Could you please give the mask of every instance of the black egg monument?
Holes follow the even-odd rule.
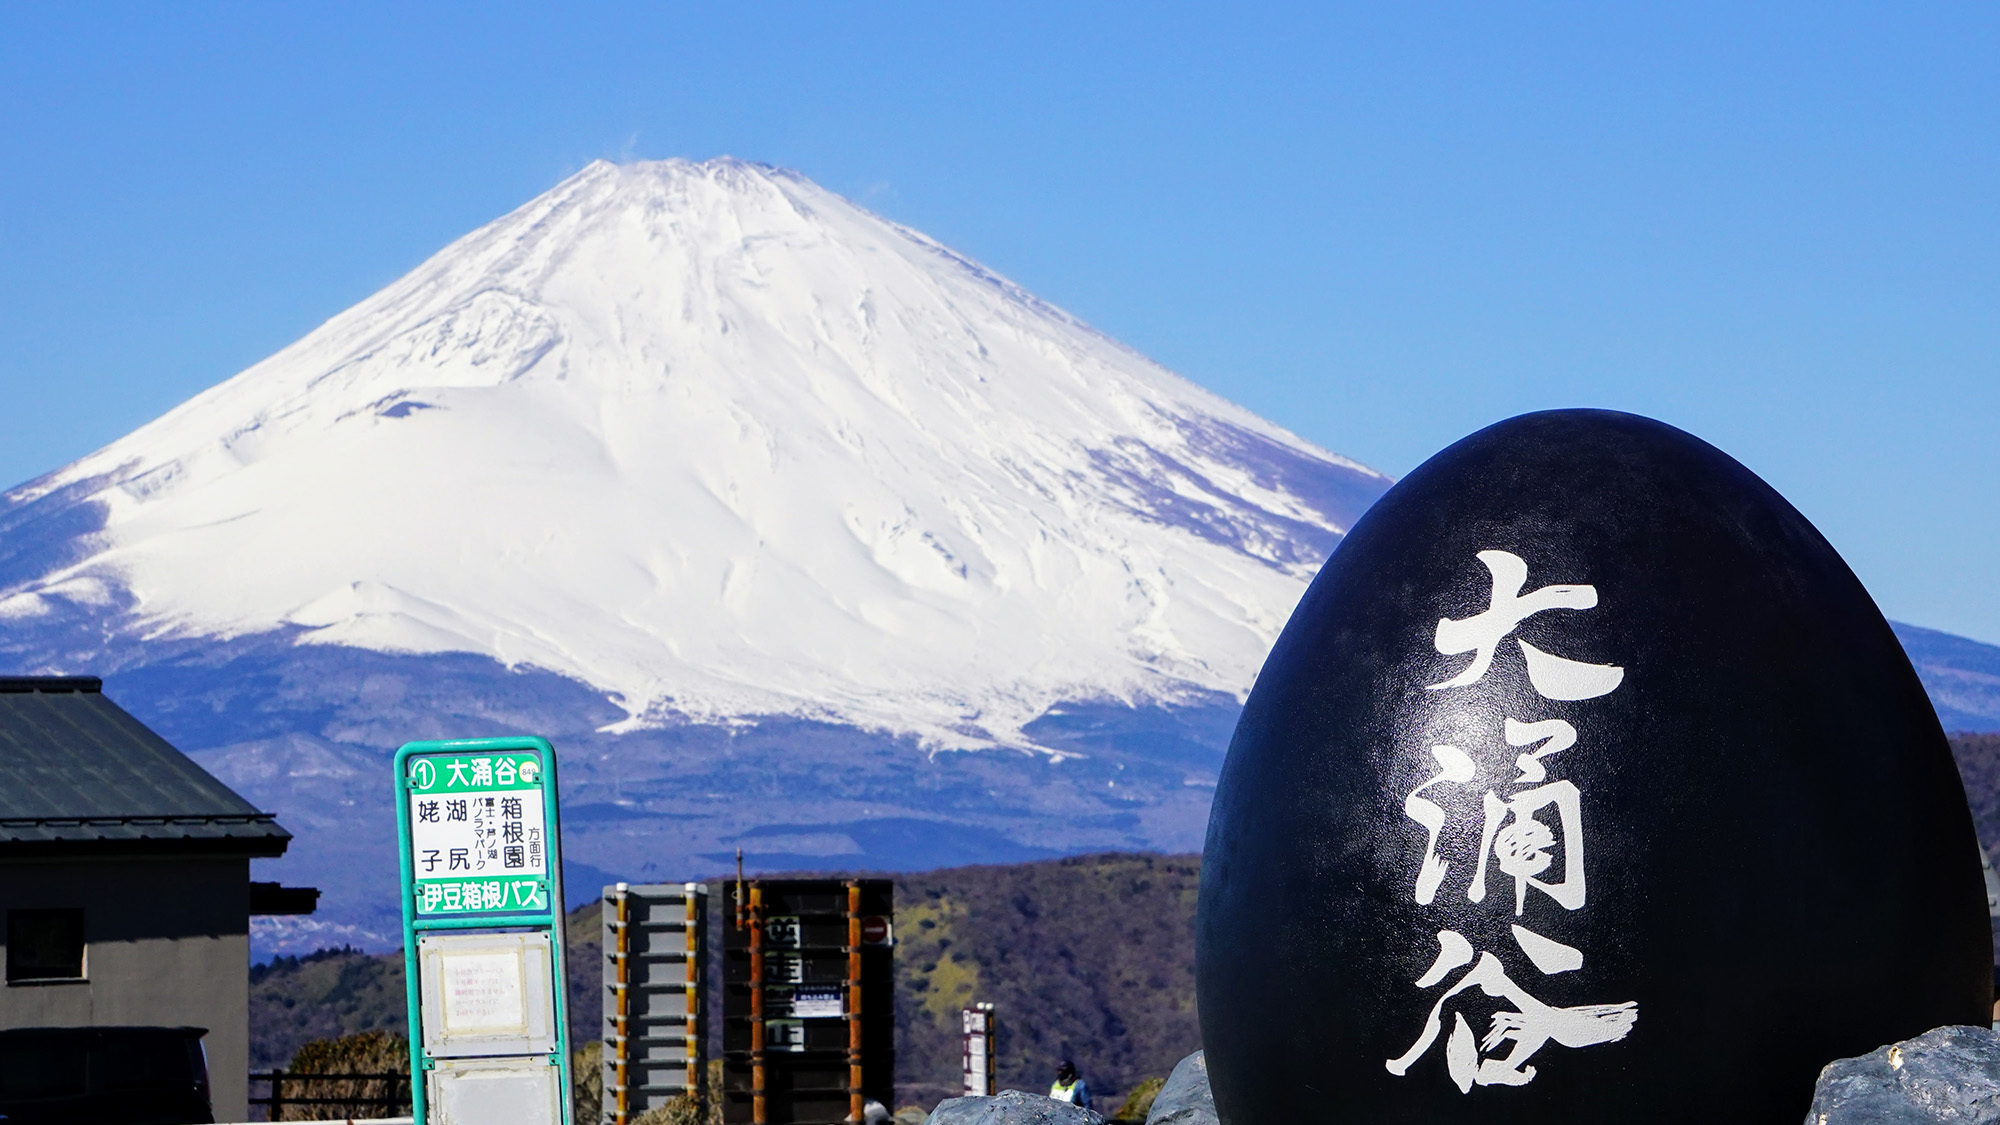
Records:
[[[1802,1119],[1821,1066],[1948,1023],[1987,1024],[1993,997],[1990,933],[1973,825],[1946,740],[1908,659],[1860,582],[1808,521],[1752,472],[1692,435],[1635,415],[1571,409],[1520,416],[1460,440],[1396,484],[1349,532],[1294,611],[1248,699],[1218,785],[1205,850],[1197,929],[1198,1001],[1212,1089],[1224,1124],[1785,1122]]]

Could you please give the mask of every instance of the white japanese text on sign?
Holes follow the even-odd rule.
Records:
[[[1587,905],[1586,842],[1582,821],[1583,792],[1570,779],[1549,779],[1550,759],[1577,746],[1580,733],[1569,720],[1505,715],[1498,735],[1519,753],[1505,772],[1519,776],[1481,776],[1480,764],[1459,745],[1430,746],[1435,772],[1405,796],[1404,813],[1425,830],[1427,842],[1410,891],[1417,906],[1431,907],[1444,887],[1474,904],[1486,904],[1491,867],[1512,884],[1513,894],[1482,908],[1510,912],[1513,948],[1481,949],[1452,927],[1436,931],[1437,957],[1413,984],[1431,990],[1465,970],[1434,1000],[1410,1049],[1385,1065],[1400,1077],[1444,1035],[1446,1072],[1462,1093],[1478,1086],[1522,1086],[1538,1073],[1529,1060],[1549,1044],[1580,1048],[1620,1041],[1633,1030],[1638,1006],[1631,1001],[1564,1006],[1546,1004],[1515,980],[1577,971],[1584,963],[1584,951],[1529,927],[1526,912],[1531,888],[1554,902],[1565,916]],[[1492,671],[1507,639],[1528,618],[1549,611],[1589,611],[1599,604],[1593,585],[1551,585],[1523,594],[1529,572],[1524,560],[1508,551],[1486,550],[1476,554],[1492,579],[1487,609],[1471,617],[1438,622],[1434,644],[1440,655],[1473,654],[1461,672],[1426,689],[1447,692],[1477,684]],[[1609,695],[1625,680],[1622,666],[1585,663],[1549,653],[1514,635],[1521,669],[1535,695],[1550,701],[1581,702]],[[1449,820],[1444,806],[1424,793],[1442,785],[1478,794],[1482,820],[1476,859],[1455,875],[1438,847]],[[1485,1035],[1476,1035],[1463,1012],[1452,1010],[1454,1000],[1474,988],[1508,1006],[1492,1013]],[[1560,852],[1560,880],[1550,877]]]
[[[409,761],[408,789],[412,876],[419,914],[546,910],[547,848],[541,763],[533,752],[500,752],[489,754],[433,755]]]

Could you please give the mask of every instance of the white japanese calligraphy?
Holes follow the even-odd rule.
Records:
[[[1476,775],[1476,766],[1472,759],[1452,745],[1433,746],[1432,752],[1440,767],[1440,772],[1411,792],[1405,800],[1405,814],[1426,827],[1429,837],[1425,857],[1417,880],[1415,897],[1418,904],[1427,905],[1432,902],[1449,865],[1437,857],[1438,838],[1446,819],[1444,810],[1434,802],[1419,796],[1423,790],[1441,781],[1463,784],[1472,781]]]
[[[1486,1036],[1476,1039],[1463,1013],[1455,1012],[1445,1048],[1446,1070],[1457,1087],[1527,1085],[1536,1075],[1528,1060],[1550,1042],[1574,1048],[1623,1040],[1636,1024],[1636,1003],[1558,1007],[1543,1003],[1514,981],[1496,952],[1479,949],[1454,929],[1437,931],[1438,955],[1414,984],[1421,989],[1435,988],[1454,972],[1471,966],[1435,1000],[1416,1041],[1403,1055],[1386,1063],[1390,1073],[1401,1076],[1442,1036],[1447,1002],[1472,988],[1515,1005],[1494,1013]],[[1581,791],[1571,780],[1549,778],[1546,761],[1578,745],[1579,731],[1566,719],[1522,720],[1503,715],[1502,732],[1507,746],[1525,750],[1513,760],[1520,776],[1480,794],[1483,818],[1476,861],[1465,891],[1468,902],[1485,902],[1489,865],[1514,881],[1514,917],[1525,917],[1529,888],[1540,891],[1567,912],[1582,910],[1587,903],[1586,852]],[[1590,585],[1552,585],[1522,595],[1529,571],[1520,556],[1488,549],[1476,555],[1492,577],[1489,608],[1471,618],[1439,620],[1434,645],[1440,654],[1473,653],[1472,662],[1455,676],[1426,690],[1441,691],[1478,684],[1492,671],[1500,645],[1529,617],[1548,610],[1587,611],[1598,605],[1597,589]],[[1444,806],[1424,792],[1440,785],[1469,786],[1480,779],[1479,762],[1456,745],[1431,746],[1438,770],[1406,795],[1404,813],[1425,829],[1427,839],[1412,895],[1418,905],[1432,905],[1450,867],[1438,851],[1448,818]],[[1569,702],[1599,698],[1621,686],[1624,668],[1554,656],[1515,636],[1529,685],[1541,698]],[[1584,965],[1583,951],[1515,922],[1508,927],[1518,951],[1544,977],[1575,971]],[[1561,880],[1546,880],[1560,853]]]
[[[1585,903],[1586,893],[1579,790],[1569,781],[1557,781],[1516,795],[1504,801],[1489,790],[1483,796],[1485,817],[1478,865],[1466,897],[1476,903],[1484,900],[1487,857],[1491,853],[1503,873],[1515,878],[1515,915],[1522,914],[1527,886],[1542,890],[1568,910],[1579,910]],[[1562,832],[1561,843],[1565,861],[1563,883],[1551,885],[1535,878],[1549,867],[1554,859],[1548,852],[1558,841],[1549,827],[1532,815],[1548,805],[1556,807]]]
[[[1597,592],[1592,585],[1551,585],[1521,596],[1527,576],[1526,562],[1513,553],[1489,549],[1476,554],[1492,576],[1491,604],[1483,613],[1462,620],[1440,619],[1433,643],[1440,654],[1476,653],[1473,662],[1454,678],[1428,687],[1433,691],[1478,683],[1489,670],[1499,645],[1525,618],[1551,609],[1588,610],[1598,605]],[[1547,699],[1580,700],[1605,695],[1617,687],[1624,675],[1621,667],[1583,663],[1546,653],[1517,638],[1516,642],[1527,661],[1531,685]]]
[[[1539,783],[1547,777],[1540,760],[1574,746],[1578,734],[1570,723],[1559,719],[1536,722],[1522,722],[1509,717],[1504,720],[1505,737],[1508,745],[1518,747],[1541,744],[1535,751],[1518,756],[1516,763],[1521,772],[1518,783]]]
[[[1477,1043],[1462,1013],[1454,1013],[1454,1028],[1446,1049],[1447,1072],[1463,1094],[1476,1085],[1526,1085],[1538,1072],[1526,1061],[1550,1041],[1575,1048],[1623,1040],[1636,1023],[1636,1003],[1555,1007],[1540,1002],[1514,982],[1492,952],[1479,953],[1477,963],[1433,1004],[1417,1042],[1403,1055],[1386,1063],[1388,1071],[1400,1076],[1429,1049],[1441,1032],[1441,1016],[1447,1000],[1476,985],[1486,996],[1512,1001],[1517,1010],[1495,1012],[1485,1038]],[[1438,934],[1441,950],[1437,963],[1417,982],[1420,987],[1432,986],[1472,957],[1471,944],[1452,930]],[[1508,1041],[1514,1045],[1505,1058],[1481,1058]]]

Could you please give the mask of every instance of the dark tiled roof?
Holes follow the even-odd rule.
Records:
[[[0,678],[0,854],[112,851],[230,852],[254,855],[281,855],[291,837],[270,814],[261,812],[102,694],[100,680],[92,677]]]

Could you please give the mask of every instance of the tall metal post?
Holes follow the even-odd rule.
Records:
[[[846,882],[847,896],[847,1000],[845,1016],[848,1030],[848,1048],[847,1052],[850,1120],[859,1123],[864,1117],[862,1034],[862,954],[861,889],[859,881],[850,879]]]
[[[749,884],[747,909],[749,932],[752,1082],[752,1125],[766,1125],[766,1089],[764,995],[765,957],[763,947],[763,929],[761,889],[754,881]]]
[[[629,1117],[629,1090],[631,1082],[627,1044],[630,1038],[631,968],[631,922],[628,883],[616,883],[615,910],[616,917],[615,934],[615,1027],[618,1041],[614,1046],[616,1060],[614,1118],[615,1125],[627,1125]]]
[[[698,907],[702,890],[699,884],[689,882],[683,886],[686,893],[685,939],[686,959],[685,1007],[686,1015],[685,1027],[687,1058],[686,1083],[698,1111],[705,1113],[708,1093],[702,1071],[705,1054],[702,1050],[701,997],[703,985],[701,969],[706,963],[702,955],[702,943],[705,939],[705,915]]]

